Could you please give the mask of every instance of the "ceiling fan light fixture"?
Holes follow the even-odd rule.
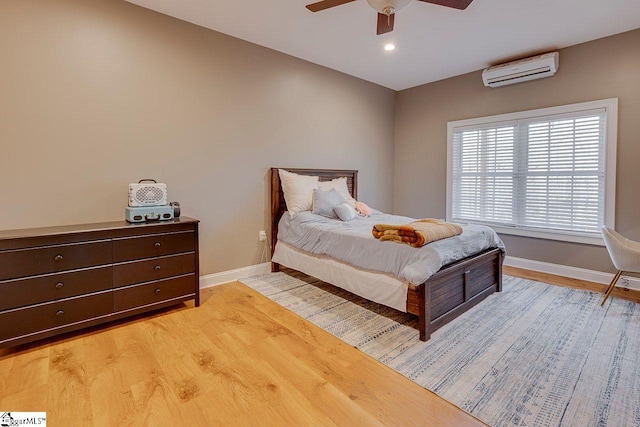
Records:
[[[384,14],[388,16],[397,12],[408,4],[411,0],[367,0],[370,6],[380,13]]]

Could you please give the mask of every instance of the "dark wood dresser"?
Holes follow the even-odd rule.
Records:
[[[189,300],[195,300],[195,307],[199,304],[198,220],[182,217],[174,220],[150,223],[132,224],[126,221],[31,229],[0,231],[0,347],[13,346],[164,307]]]

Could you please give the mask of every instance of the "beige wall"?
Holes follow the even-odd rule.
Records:
[[[272,166],[359,169],[361,199],[381,209],[392,210],[394,91],[117,0],[1,0],[0,13],[0,197],[3,202],[0,230],[124,219],[128,183],[151,177],[168,184],[169,200],[181,202],[184,214],[201,220],[201,274],[207,274],[255,264],[261,261],[258,231],[268,227],[268,168]]]
[[[396,100],[394,213],[417,217],[445,217],[447,121],[450,121],[615,97],[619,98],[616,229],[632,238],[640,240],[640,107],[640,30],[625,33],[560,50],[560,69],[554,77],[515,85],[491,89],[483,86],[480,71],[448,79],[399,92]],[[539,239],[502,235],[509,255],[535,260],[603,271],[614,271],[604,247],[558,242]]]
[[[446,125],[448,121],[613,97],[620,98],[616,228],[640,241],[640,199],[637,187],[640,177],[640,48],[640,30],[630,32],[561,50],[560,71],[552,78],[494,89],[484,88],[478,71],[398,93],[300,60],[116,0],[3,0],[0,4],[0,195],[4,203],[0,219],[0,229],[7,229],[118,220],[123,218],[128,183],[150,176],[168,184],[170,200],[182,202],[183,214],[201,219],[201,259],[202,275],[260,263],[262,247],[257,241],[257,230],[268,228],[268,168],[272,166],[348,168],[360,169],[360,198],[378,209],[417,217],[445,215]],[[564,243],[504,235],[511,256],[601,270],[613,270],[603,247]]]

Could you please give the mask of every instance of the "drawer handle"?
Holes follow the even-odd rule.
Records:
[[[63,255],[59,254],[54,257],[54,261],[59,262],[60,262],[64,259]]]
[[[58,282],[55,286],[56,289],[62,289],[64,285],[64,283],[60,282]]]
[[[159,265],[157,265],[153,268],[157,271],[161,270],[161,266]]]
[[[156,288],[154,292],[155,294],[159,294],[161,292],[160,288]]]
[[[161,245],[161,243],[159,242],[155,242],[154,246],[157,248],[159,248]]]
[[[63,310],[59,310],[56,312],[56,316],[59,316],[57,317],[64,315],[64,311]]]

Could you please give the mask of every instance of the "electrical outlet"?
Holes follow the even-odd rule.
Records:
[[[266,241],[267,237],[266,232],[265,230],[261,230],[260,232],[259,230],[259,241]]]

